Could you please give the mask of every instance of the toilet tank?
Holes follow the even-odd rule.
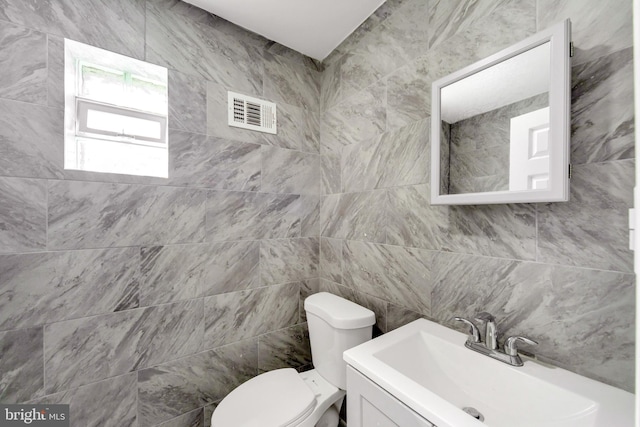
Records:
[[[326,292],[321,292],[310,296],[305,300],[304,307],[306,311],[314,368],[328,381],[341,389],[346,389],[346,363],[343,359],[343,352],[372,338],[372,327],[375,322],[375,316],[372,311],[350,301]]]

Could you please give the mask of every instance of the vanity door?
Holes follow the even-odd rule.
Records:
[[[371,381],[350,366],[347,369],[347,409],[348,427],[435,427],[435,426]]]

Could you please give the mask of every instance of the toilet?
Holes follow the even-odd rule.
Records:
[[[304,302],[309,332],[314,369],[306,372],[298,373],[295,369],[285,368],[264,373],[247,381],[235,389],[222,400],[212,415],[211,422],[212,427],[337,427],[339,420],[339,412],[346,393],[346,364],[343,360],[343,352],[351,348],[371,339],[375,316],[372,311],[330,293],[322,292],[309,296]]]

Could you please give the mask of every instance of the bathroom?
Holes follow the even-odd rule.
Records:
[[[1,0],[0,17],[0,237],[0,403],[68,403],[76,426],[207,426],[217,403],[238,385],[260,373],[284,367],[311,369],[311,356],[303,300],[320,290],[336,294],[374,311],[376,334],[389,332],[422,316],[464,332],[450,318],[488,311],[495,315],[505,334],[530,336],[540,343],[532,352],[539,360],[628,391],[634,391],[635,311],[633,252],[628,249],[628,209],[633,206],[634,162],[632,2],[628,0],[486,0],[482,1],[388,0],[323,61],[313,60],[179,0]],[[429,146],[431,81],[486,57],[568,17],[572,22],[571,162],[573,166],[570,202],[471,206],[431,206],[429,199]],[[155,178],[64,169],[64,38],[70,39],[169,68],[169,178]],[[227,126],[227,90],[278,103],[278,135],[270,135]]]

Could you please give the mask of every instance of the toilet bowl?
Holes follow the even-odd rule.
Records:
[[[341,357],[343,352],[370,339],[375,318],[372,311],[332,294],[323,292],[309,296],[305,302],[314,369],[309,371],[300,373],[290,368],[279,369],[261,374],[240,385],[222,400],[213,413],[211,420],[212,427],[337,427],[339,420],[339,411],[346,393],[346,364]]]

